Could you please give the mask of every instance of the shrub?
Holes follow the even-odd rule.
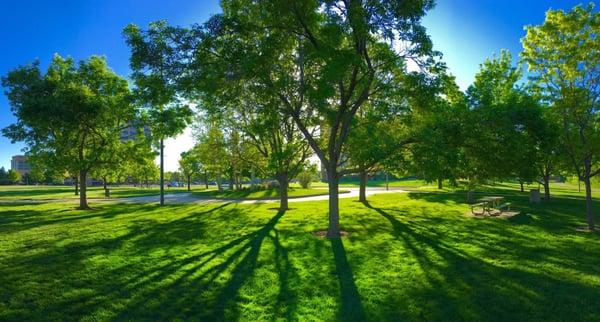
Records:
[[[307,171],[304,171],[299,174],[298,175],[296,179],[298,180],[298,182],[302,188],[307,189],[309,188],[311,183],[313,180],[313,175],[311,172]]]

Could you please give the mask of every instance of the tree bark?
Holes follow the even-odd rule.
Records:
[[[216,180],[218,191],[222,191],[223,190],[221,180],[221,174],[222,173],[218,172],[217,171]]]
[[[164,142],[163,138],[161,138],[160,143],[160,205],[163,206],[164,204]]]
[[[104,193],[105,197],[109,197],[110,195],[110,193],[107,186],[107,182],[106,177],[101,178],[103,179],[103,185]]]
[[[550,177],[549,175],[545,175],[543,181],[544,179],[543,187],[544,185],[544,199],[549,200],[550,198],[550,187],[549,183]]]
[[[366,170],[362,169],[361,169],[359,173],[360,180],[359,191],[359,202],[367,203],[366,192],[366,187],[368,179]]]
[[[79,176],[79,181],[80,191],[79,195],[80,199],[80,204],[79,209],[85,210],[90,209],[87,202],[87,181],[86,183],[87,176],[87,172],[85,171],[80,171]]]
[[[204,172],[205,189],[208,189],[209,188],[208,181],[208,174],[206,170]]]
[[[229,186],[230,190],[233,191],[235,190],[234,179],[233,171],[230,175]]]
[[[384,186],[386,187],[386,191],[389,190],[389,176],[387,172],[385,174],[386,185]]]
[[[191,176],[187,176],[187,190],[190,191],[191,191]]]
[[[443,180],[441,177],[437,179],[437,187],[440,191],[443,187]]]
[[[327,234],[326,236],[329,238],[340,238],[339,211],[339,198],[338,194],[339,188],[339,180],[335,163],[333,163],[334,165],[332,169],[328,169],[327,173],[328,178],[329,196],[329,224]]]
[[[74,180],[75,189],[74,193],[75,195],[79,195],[79,182],[77,176],[75,176],[73,180]]]
[[[520,187],[520,192],[524,192],[524,183],[521,181],[519,181]]]
[[[288,208],[288,188],[289,184],[288,177],[287,173],[281,173],[276,176],[278,179],[279,185],[280,203],[279,210],[287,210]]]

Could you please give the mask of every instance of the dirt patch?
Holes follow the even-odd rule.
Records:
[[[327,231],[325,230],[321,231],[317,231],[310,233],[314,236],[318,237],[322,237],[322,238],[326,237],[327,233]],[[340,232],[340,236],[342,237],[346,237],[350,234],[348,231],[342,230]]]
[[[490,215],[489,213],[481,214],[473,214],[472,211],[469,211],[464,214],[467,216],[477,218],[510,218],[518,215],[521,213],[518,211],[506,211],[499,213],[493,213]]]
[[[575,231],[579,232],[592,233],[596,233],[600,230],[589,230],[588,226],[581,226],[579,227],[574,227]]]

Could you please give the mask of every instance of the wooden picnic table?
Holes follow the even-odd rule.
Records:
[[[478,203],[472,206],[472,212],[475,214],[474,208],[481,205],[482,211],[481,215],[485,214],[486,212],[491,215],[493,210],[497,210],[501,212],[503,208],[509,208],[511,204],[507,203],[501,206],[500,204],[504,199],[504,197],[498,196],[489,196],[478,199]]]

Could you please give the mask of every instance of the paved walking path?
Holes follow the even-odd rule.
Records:
[[[260,199],[256,200],[236,199],[215,198],[194,196],[192,193],[176,193],[174,194],[165,194],[165,203],[168,204],[206,203],[225,202],[248,204],[267,203],[278,202],[280,199]],[[151,196],[144,196],[123,198],[107,199],[99,199],[93,201],[106,201],[132,203],[146,203],[159,202],[159,195],[153,195]],[[329,199],[329,195],[320,195],[318,196],[314,196],[293,198],[289,198],[289,202],[301,202],[327,200]],[[406,192],[403,190],[395,188],[390,188],[390,190],[385,190],[385,188],[367,188],[366,193],[367,196],[378,194],[400,192]],[[339,198],[358,198],[359,194],[359,188],[344,188],[341,189],[349,191],[349,192],[339,194]]]
[[[224,202],[247,204],[253,204],[279,202],[279,199],[229,199],[197,196],[190,193],[178,192],[180,193],[169,193],[165,194],[165,204],[209,203]],[[120,198],[89,198],[88,201],[91,204],[99,202],[128,203],[148,203],[159,202],[159,195],[151,195],[149,196],[126,197]],[[71,202],[78,203],[79,199],[75,198],[59,199],[15,199],[11,200],[7,199],[0,200],[0,203],[37,203],[60,202]],[[378,194],[401,192],[407,192],[399,188],[392,188],[391,186],[389,191],[384,188],[374,187],[368,187],[366,191],[367,196]],[[328,200],[329,195],[313,196],[289,198],[289,202],[302,202]],[[344,187],[339,189],[349,192],[340,193],[338,198],[358,198],[359,194],[359,188],[348,188]],[[323,188],[325,191],[327,188]]]
[[[279,202],[279,199],[231,199],[204,197],[195,196],[192,193],[182,192],[170,193],[165,194],[165,204],[172,204],[204,203],[225,202],[248,204]],[[130,203],[148,203],[159,202],[161,196],[157,195],[150,196],[129,197],[119,198],[91,198],[87,200],[91,204],[99,202]],[[0,203],[37,203],[60,202],[79,202],[78,198],[58,199],[35,199],[0,199]],[[407,192],[398,188],[390,188],[390,189],[370,187],[366,192],[367,196],[371,196],[377,194],[397,192]],[[326,200],[330,199],[328,195],[305,197],[289,198],[289,202],[300,202]],[[340,189],[349,192],[339,193],[339,198],[358,198],[359,192],[359,188],[349,188],[344,187]],[[327,188],[323,188],[325,191]]]

